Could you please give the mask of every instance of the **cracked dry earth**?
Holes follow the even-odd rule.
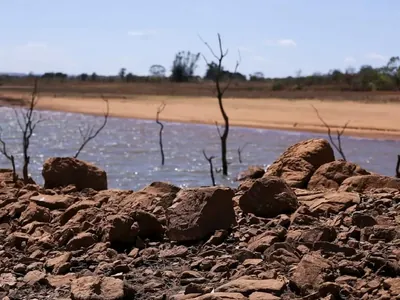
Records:
[[[400,180],[371,173],[352,163],[335,159],[328,142],[321,139],[311,139],[289,147],[264,173],[251,174],[252,167],[237,189],[222,187],[207,187],[183,189],[166,183],[155,182],[138,191],[107,190],[105,172],[88,163],[70,158],[57,158],[46,161],[43,170],[45,187],[32,184],[12,183],[10,170],[0,171],[0,299],[74,299],[78,300],[159,299],[231,299],[400,299]]]

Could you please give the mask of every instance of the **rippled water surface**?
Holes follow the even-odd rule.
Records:
[[[153,181],[168,181],[180,186],[189,186],[210,185],[208,162],[203,157],[202,150],[206,148],[207,154],[217,156],[215,163],[216,167],[220,167],[219,152],[219,138],[215,126],[191,124],[169,123],[165,121],[164,138],[164,148],[167,162],[162,168],[158,143],[159,126],[153,121],[129,119],[110,118],[106,128],[84,149],[79,158],[93,163],[106,170],[110,188],[138,189]],[[317,134],[231,127],[228,141],[230,168],[230,178],[224,179],[220,174],[216,174],[216,183],[228,185],[237,185],[233,180],[238,172],[253,164],[266,166],[271,163],[289,146],[301,140],[313,137],[327,137]],[[45,121],[39,124],[30,144],[31,162],[30,172],[37,182],[42,183],[41,170],[44,159],[53,156],[73,156],[80,144],[79,128],[88,124],[101,124],[103,118],[78,114],[55,112],[40,112]],[[397,155],[400,151],[400,141],[374,140],[343,137],[343,144],[348,160],[355,162],[372,171],[387,175],[393,175]],[[12,108],[0,108],[0,123],[3,130],[2,134],[7,143],[10,153],[20,153],[21,136]],[[237,149],[247,143],[241,156],[243,161],[239,164]],[[0,157],[0,168],[10,167],[4,157]],[[19,163],[22,155],[17,155]]]

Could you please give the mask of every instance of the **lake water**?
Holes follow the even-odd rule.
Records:
[[[159,126],[153,121],[130,119],[110,118],[106,127],[82,152],[79,158],[93,163],[107,171],[109,188],[131,189],[136,190],[154,181],[167,181],[180,186],[210,185],[209,166],[202,153],[203,148],[210,155],[218,156],[214,161],[215,167],[220,167],[220,150],[219,137],[215,127],[210,125],[185,124],[165,122],[164,136],[165,165],[161,166],[158,138]],[[233,186],[238,185],[234,180],[238,172],[253,164],[266,166],[271,163],[289,146],[301,140],[316,137],[326,137],[326,135],[299,132],[231,127],[228,142],[228,155],[230,163],[229,178],[225,178],[220,174],[216,174],[216,183]],[[41,169],[46,158],[54,156],[73,156],[82,141],[78,129],[84,125],[101,124],[103,118],[79,114],[43,111],[39,113],[46,120],[39,124],[31,141],[31,160],[30,171],[35,181],[42,184]],[[366,169],[386,175],[393,176],[397,156],[400,152],[400,141],[365,139],[361,138],[343,137],[342,142],[348,160],[359,164]],[[0,107],[0,125],[3,130],[3,137],[12,153],[21,161],[21,155],[15,155],[21,152],[21,133],[16,122],[14,112],[11,108]],[[239,163],[237,149],[247,143],[242,154],[243,163]],[[10,163],[1,155],[0,160],[0,168],[8,168]],[[18,164],[19,171],[22,166]]]

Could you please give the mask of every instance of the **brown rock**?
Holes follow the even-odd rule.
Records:
[[[384,280],[384,286],[389,289],[391,295],[396,296],[400,295],[400,278],[388,278]]]
[[[27,224],[35,221],[40,222],[46,222],[44,223],[50,222],[51,218],[50,210],[44,207],[41,207],[33,203],[30,203],[28,207],[26,209],[21,215],[20,220],[21,225],[25,225]]]
[[[246,185],[246,188],[238,198],[240,208],[246,213],[251,213],[257,216],[264,217],[275,217],[280,214],[292,213],[297,209],[299,205],[295,194],[287,184],[281,178],[270,176],[264,176],[263,178],[253,181],[248,189]],[[239,190],[242,188],[239,185]]]
[[[70,260],[72,256],[71,252],[65,252],[55,257],[47,259],[46,264],[45,262],[45,267],[51,271],[56,268],[66,263]]]
[[[142,210],[138,210],[133,213],[133,217],[134,219],[138,224],[139,231],[138,234],[141,237],[159,237],[163,235],[165,230],[159,220],[152,214],[148,212]]]
[[[64,275],[48,275],[46,278],[48,285],[54,288],[57,288],[65,286],[70,286],[72,282],[72,281],[76,279],[76,275],[72,273]]]
[[[281,298],[269,293],[259,292],[254,292],[249,296],[249,300],[277,300],[281,299]]]
[[[42,174],[45,182],[44,186],[49,189],[59,187],[65,187],[72,184],[79,190],[87,188],[91,188],[95,190],[107,190],[107,176],[105,171],[99,168],[94,165],[72,157],[54,157],[46,160],[43,166]]]
[[[368,227],[376,225],[378,223],[375,219],[375,218],[369,215],[363,213],[355,212],[352,216],[352,224],[355,225],[360,228]]]
[[[86,232],[81,232],[70,240],[67,244],[66,248],[71,251],[78,250],[83,248],[87,248],[91,246],[96,243],[96,239],[94,235],[92,233]]]
[[[381,175],[362,175],[358,176],[351,177],[343,181],[338,191],[356,192],[361,193],[370,192],[377,189],[386,188],[391,188],[399,190],[400,188],[400,179]]]
[[[228,229],[236,223],[232,199],[234,194],[231,188],[211,187],[196,188],[186,189],[179,192],[172,205],[167,209],[167,221],[168,235],[171,240],[178,241],[191,241],[203,239],[212,234],[219,229]]]
[[[318,168],[312,176],[308,184],[307,188],[310,189],[322,190],[325,189],[338,189],[344,180],[350,177],[362,175],[369,175],[370,173],[356,164],[342,160],[337,160],[324,164]]]
[[[265,171],[263,167],[257,166],[249,166],[247,170],[241,172],[237,177],[237,181],[242,181],[250,179],[257,179],[263,177],[263,176],[265,173]]]
[[[264,251],[275,242],[279,241],[280,238],[279,238],[277,233],[273,231],[267,231],[259,235],[255,236],[251,238],[248,244],[248,249],[252,250],[253,251],[262,252]]]
[[[285,285],[284,281],[272,279],[259,280],[247,279],[240,278],[229,282],[215,289],[216,292],[224,292],[237,293],[241,293],[245,295],[249,295],[254,292],[264,292],[277,294],[279,295],[282,291]]]
[[[0,274],[0,289],[3,289],[7,287],[13,287],[17,284],[17,280],[15,276],[11,273],[4,273]]]
[[[71,298],[74,300],[92,300],[96,299],[113,300],[120,300],[124,299],[124,285],[122,280],[110,277],[90,276],[84,276],[79,278],[72,281],[71,288]]]
[[[46,274],[42,272],[37,270],[32,270],[34,271],[30,271],[24,276],[23,281],[28,284],[31,285],[33,285],[37,283],[44,283],[44,280],[46,276]]]
[[[135,241],[138,232],[137,228],[133,227],[134,222],[132,218],[123,214],[115,215],[107,216],[105,222],[107,223],[103,224],[102,233],[103,231],[102,237],[102,241],[106,242],[126,244],[133,244]]]
[[[193,298],[189,298],[191,299],[196,300],[246,300],[247,298],[241,294],[239,293],[233,293],[215,292],[217,293],[212,293],[204,294],[204,295]]]
[[[84,200],[74,204],[71,206],[61,215],[60,220],[61,225],[63,225],[66,223],[81,210],[83,210],[89,208],[94,207],[98,204],[96,202],[89,200]]]
[[[307,292],[316,289],[325,281],[325,271],[331,268],[331,266],[327,260],[323,258],[317,253],[312,253],[310,254],[306,254],[301,260],[293,274],[291,280],[300,291]]]
[[[162,250],[160,251],[159,256],[161,258],[169,258],[180,257],[184,257],[186,256],[188,252],[188,248],[184,246],[180,245],[182,246],[177,246],[170,249]]]
[[[314,172],[316,170],[322,165],[330,162],[334,160],[334,153],[328,141],[324,139],[310,139],[298,143],[289,147],[267,170],[265,174],[267,176],[277,176],[283,178],[291,187],[306,188],[309,180]]]
[[[180,188],[171,184],[162,182],[154,182],[142,189],[127,196],[123,199],[118,201],[118,203],[123,209],[127,210],[128,214],[133,211],[140,210],[144,210],[152,213],[157,207],[161,207],[164,211],[171,205],[176,195],[180,190]]]
[[[337,214],[338,212],[346,210],[350,206],[360,203],[360,198],[357,193],[343,192],[328,192],[318,196],[318,197],[309,201],[303,201],[303,203],[309,206],[310,213],[314,216],[325,215],[328,213]]]
[[[66,209],[73,204],[75,200],[74,198],[70,196],[60,195],[48,195],[41,194],[34,196],[30,197],[30,200],[34,202],[38,205],[53,210],[62,209]]]

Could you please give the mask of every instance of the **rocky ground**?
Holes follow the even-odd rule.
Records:
[[[237,189],[222,187],[208,187],[184,189],[162,182],[155,182],[139,191],[108,190],[105,172],[90,164],[71,158],[53,158],[46,161],[43,170],[45,185],[13,183],[8,169],[0,171],[0,299],[60,299],[93,300],[142,299],[252,299],[400,299],[400,180],[371,173],[350,162],[335,160],[332,150],[326,140],[312,139],[292,146],[263,174],[258,168],[250,168]]]

